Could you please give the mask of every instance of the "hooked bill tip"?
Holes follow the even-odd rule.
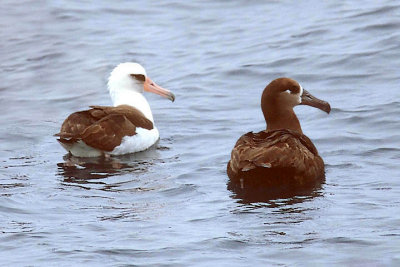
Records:
[[[175,100],[175,95],[172,93],[170,93],[168,97],[173,103]]]
[[[324,111],[328,114],[331,112],[331,107],[329,103],[327,103],[327,104]]]

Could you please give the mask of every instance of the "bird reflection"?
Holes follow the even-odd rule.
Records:
[[[243,188],[241,184],[233,182],[230,179],[227,185],[227,189],[234,193],[232,197],[239,200],[239,202],[245,204],[261,202],[268,203],[270,207],[275,207],[281,205],[291,205],[299,203],[318,197],[322,195],[322,191],[321,191],[324,180],[317,182],[313,184],[308,184],[301,187],[292,187],[288,186],[274,187],[264,187],[260,185],[256,187],[247,187]]]
[[[57,164],[59,174],[64,177],[64,182],[84,184],[87,183],[93,183],[93,180],[103,179],[111,176],[120,175],[133,172],[138,173],[143,173],[147,171],[150,166],[154,164],[153,161],[159,158],[159,152],[155,149],[150,149],[145,151],[133,154],[115,157],[106,157],[84,158],[75,157],[69,154],[68,154],[63,157],[64,161]]]

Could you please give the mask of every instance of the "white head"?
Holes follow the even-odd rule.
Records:
[[[122,89],[134,91],[139,93],[143,93],[144,89],[143,82],[145,82],[134,78],[132,75],[133,74],[146,76],[146,72],[144,68],[138,63],[127,62],[125,63],[121,63],[116,67],[114,68],[109,77],[108,82],[108,87],[110,92],[115,91],[124,90]]]
[[[129,105],[138,109],[149,119],[153,121],[152,113],[149,104],[142,93],[146,91],[155,93],[174,101],[175,97],[172,92],[159,86],[148,77],[144,68],[139,63],[126,62],[128,63],[121,63],[112,71],[108,80],[108,88],[114,106],[123,105]]]
[[[131,62],[127,62],[125,63],[120,63],[111,73],[108,80],[108,87],[109,91],[114,103],[115,98],[124,91],[139,93],[141,94],[145,91],[151,92],[162,96],[174,101],[175,97],[173,93],[168,90],[163,88],[159,86],[155,83],[148,77],[144,68],[140,64]]]

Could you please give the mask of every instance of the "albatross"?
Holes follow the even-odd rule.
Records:
[[[90,109],[76,112],[69,115],[62,125],[59,133],[55,134],[58,138],[59,143],[69,152],[74,156],[79,157],[93,157],[113,155],[120,155],[142,151],[147,149],[157,142],[159,138],[159,131],[155,126],[151,109],[149,104],[143,94],[144,91],[151,92],[174,101],[175,97],[172,92],[159,86],[148,77],[145,70],[139,63],[127,62],[118,65],[111,73],[108,80],[108,89],[112,100],[113,106],[90,106]]]
[[[267,125],[266,130],[257,133],[249,132],[240,137],[236,143],[231,153],[231,158],[227,166],[227,173],[231,181],[236,184],[242,189],[262,187],[269,188],[277,187],[291,189],[315,184],[325,179],[324,163],[312,141],[303,133],[298,119],[292,108],[298,105],[308,105],[319,109],[329,114],[331,108],[328,102],[318,99],[308,92],[296,81],[290,78],[277,78],[267,85],[262,94],[261,101],[261,107]]]

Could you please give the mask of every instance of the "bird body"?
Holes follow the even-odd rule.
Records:
[[[240,137],[233,148],[227,168],[227,173],[231,181],[241,188],[252,188],[263,187],[272,188],[276,187],[285,188],[295,188],[314,184],[324,179],[324,163],[312,141],[303,134],[299,121],[293,110],[294,106],[302,104],[313,106],[330,113],[330,107],[328,103],[318,99],[302,88],[298,82],[289,78],[280,78],[271,82],[264,90],[262,95],[261,106],[267,125],[266,130],[256,133],[250,132]]]
[[[159,133],[154,124],[153,116],[149,105],[142,93],[145,91],[153,92],[174,101],[175,97],[171,92],[159,86],[146,76],[146,72],[142,66],[136,63],[121,63],[111,73],[108,83],[108,87],[113,104],[113,106],[90,106],[90,109],[76,112],[71,114],[62,124],[60,132],[55,135],[62,146],[73,155],[79,157],[96,157],[104,155],[119,155],[137,152],[145,150],[155,144],[159,138]]]

